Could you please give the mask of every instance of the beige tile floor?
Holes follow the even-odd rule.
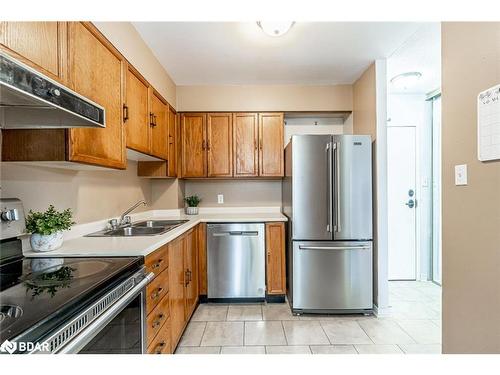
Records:
[[[176,350],[176,354],[404,354],[437,354],[441,352],[441,288],[430,282],[393,281],[389,283],[390,301],[392,311],[390,316],[381,318],[369,316],[322,316],[312,315],[292,316],[288,304],[202,304],[196,310]]]

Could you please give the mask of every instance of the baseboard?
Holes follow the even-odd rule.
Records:
[[[267,303],[284,303],[285,301],[285,295],[266,295],[266,297],[265,299]]]

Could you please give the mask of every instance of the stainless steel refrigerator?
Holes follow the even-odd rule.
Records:
[[[372,158],[371,137],[362,135],[294,135],[285,150],[285,177],[282,184],[283,212],[289,219],[287,231],[288,299],[294,313],[340,313],[371,312],[373,305],[373,280],[372,273],[373,261],[372,238]]]

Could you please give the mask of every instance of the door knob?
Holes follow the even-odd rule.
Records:
[[[410,208],[414,208],[415,204],[415,201],[413,199],[409,199],[408,202],[404,203]]]

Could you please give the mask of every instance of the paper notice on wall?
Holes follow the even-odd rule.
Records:
[[[484,161],[500,159],[500,84],[480,93],[479,92],[477,105],[478,123],[478,158],[480,161]]]

